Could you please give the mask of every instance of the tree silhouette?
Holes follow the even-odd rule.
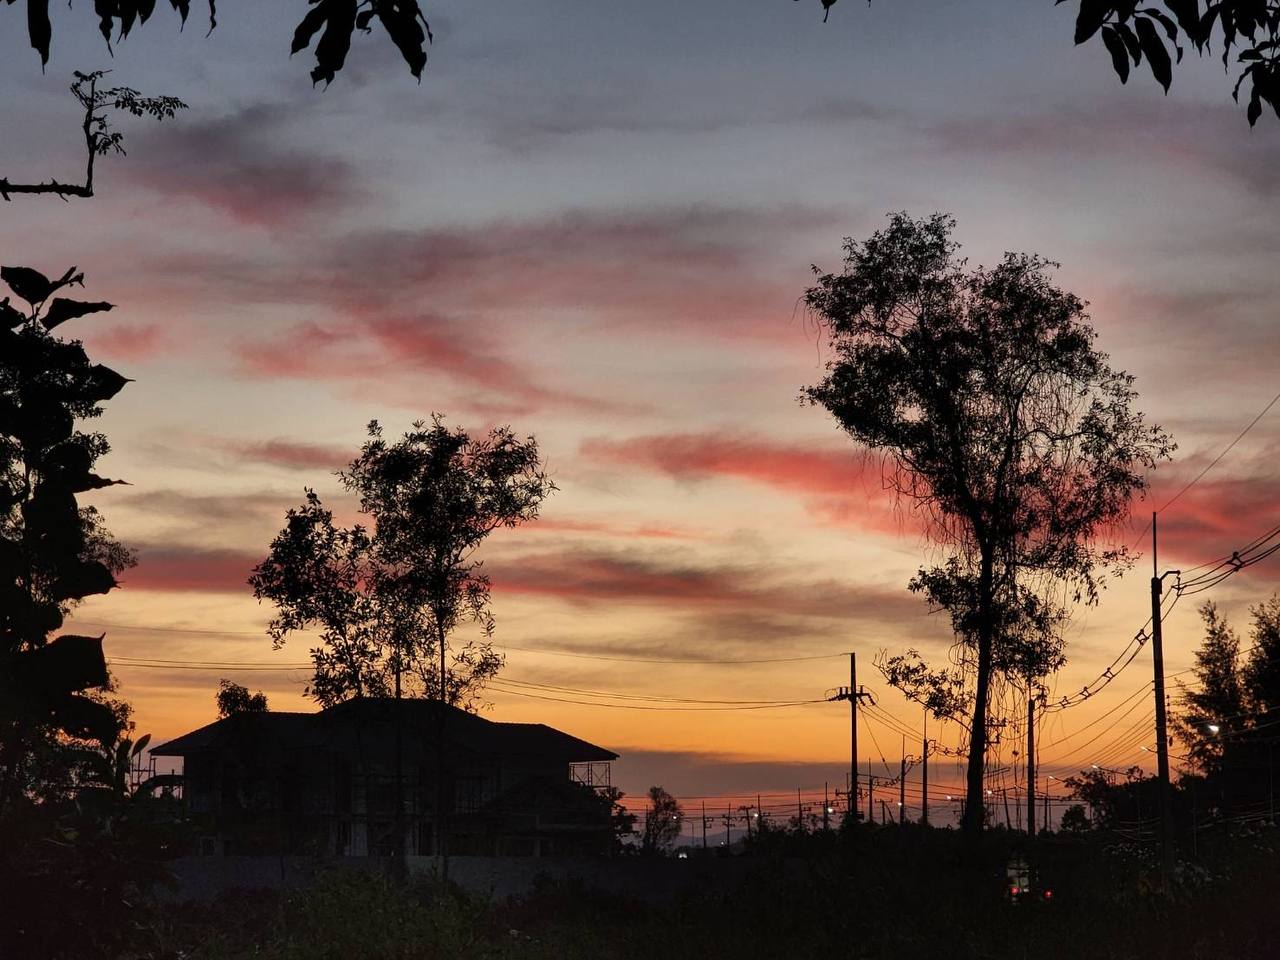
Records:
[[[1131,67],[1138,68],[1145,61],[1150,71],[1166,92],[1171,87],[1173,66],[1181,62],[1184,50],[1181,40],[1189,41],[1200,56],[1211,51],[1214,37],[1218,38],[1224,70],[1230,69],[1233,57],[1240,70],[1231,94],[1238,103],[1246,80],[1250,86],[1246,114],[1251,127],[1257,122],[1265,102],[1280,118],[1280,3],[1275,0],[1163,0],[1143,6],[1127,0],[1080,0],[1074,39],[1078,46],[1098,36],[1109,53],[1115,73],[1126,83]]]
[[[375,21],[397,48],[413,76],[420,79],[427,60],[426,46],[433,40],[429,25],[416,0],[308,0],[309,9],[295,29],[290,50],[291,55],[309,47],[315,38],[315,65],[311,72],[312,81],[330,83],[342,68],[355,32],[372,33]],[[116,42],[122,41],[135,26],[147,23],[154,11],[156,0],[95,0],[93,11],[98,20],[98,29],[110,50],[114,35]],[[52,27],[48,12],[49,0],[26,0],[28,34],[31,46],[39,54],[42,66],[48,63],[52,38]],[[191,0],[168,0],[184,26],[191,10]],[[209,32],[217,27],[216,0],[208,0]]]
[[[652,786],[648,792],[649,806],[645,814],[641,848],[643,853],[656,855],[668,852],[682,831],[683,811],[678,801],[661,786]]]
[[[1051,284],[1047,260],[1010,253],[995,267],[968,270],[951,238],[954,222],[942,214],[918,221],[895,213],[888,227],[861,244],[848,239],[843,274],[821,274],[804,298],[827,336],[832,355],[824,381],[803,391],[802,400],[825,407],[856,442],[883,455],[885,481],[920,513],[934,542],[947,554],[942,563],[920,570],[909,586],[950,616],[956,639],[940,696],[948,703],[961,682],[970,693],[966,829],[981,829],[984,764],[991,704],[999,699],[1000,683],[1025,685],[1063,663],[1062,627],[1073,602],[1095,603],[1106,572],[1123,570],[1125,550],[1102,548],[1098,535],[1127,518],[1131,498],[1146,488],[1145,472],[1173,449],[1166,435],[1132,410],[1132,377],[1112,370],[1096,348],[1081,301]]]
[[[1231,95],[1238,102],[1245,81],[1250,85],[1246,113],[1250,126],[1255,125],[1265,102],[1280,116],[1280,0],[1154,0],[1142,6],[1137,0],[1079,0],[1074,39],[1078,46],[1099,37],[1109,54],[1114,70],[1124,84],[1133,69],[1145,63],[1166,93],[1171,85],[1174,66],[1182,62],[1185,39],[1201,55],[1211,52],[1217,38],[1225,71],[1234,62],[1240,69]],[[821,0],[825,18],[837,0]],[[1055,0],[1056,6],[1068,0]]]
[[[1247,725],[1242,716],[1246,711],[1245,692],[1242,679],[1238,636],[1218,611],[1216,604],[1210,601],[1198,608],[1205,627],[1205,637],[1195,655],[1194,673],[1199,689],[1183,691],[1181,709],[1173,718],[1173,727],[1182,741],[1195,768],[1209,776],[1220,771],[1225,738]]]
[[[286,524],[249,580],[256,598],[273,601],[278,611],[268,630],[278,648],[291,632],[318,625],[323,645],[312,650],[315,672],[307,693],[325,706],[358,696],[388,696],[403,683],[411,694],[474,708],[485,683],[503,663],[489,641],[495,624],[489,608],[490,582],[474,552],[492,531],[536,518],[541,501],[556,488],[543,470],[534,438],[519,439],[507,428],[495,428],[484,438],[472,438],[464,429],[449,429],[438,415],[428,424],[421,421],[395,443],[387,443],[377,422],[370,423],[368,441],[340,478],[372,524],[339,528],[314,491],[307,491],[305,505],[288,511]],[[446,664],[447,641],[457,626],[468,621],[479,625],[484,639],[456,648]]]
[[[121,86],[99,91],[97,84],[108,71],[96,71],[85,75],[76,70],[70,90],[84,110],[82,128],[87,156],[84,184],[62,183],[52,178],[44,183],[12,183],[6,178],[0,178],[0,197],[9,202],[12,194],[55,194],[65,199],[70,196],[89,197],[94,196],[94,166],[97,157],[113,152],[124,156],[123,134],[111,129],[108,109],[123,110],[137,117],[150,116],[158,120],[174,117],[177,111],[186,108],[186,104],[174,97],[144,97],[131,88]]]
[[[115,576],[133,563],[133,556],[108,533],[97,510],[77,505],[77,494],[121,483],[94,474],[94,463],[110,449],[105,435],[77,430],[76,421],[99,417],[102,403],[116,395],[128,381],[114,370],[90,362],[81,344],[56,337],[49,332],[67,320],[113,308],[110,303],[75,300],[54,295],[84,279],[73,267],[55,281],[28,267],[1,267],[0,277],[26,308],[14,307],[9,296],[0,301],[0,815],[27,790],[26,769],[33,750],[67,736],[110,744],[118,734],[120,718],[110,702],[83,694],[86,690],[107,688],[109,683],[100,636],[61,635],[51,639],[68,612],[88,596],[105,593],[117,586]]]
[[[1251,709],[1257,713],[1259,726],[1274,714],[1280,714],[1280,594],[1277,594],[1251,608],[1252,624],[1251,632],[1252,648],[1243,669],[1243,680]]]
[[[260,691],[252,695],[247,687],[222,678],[215,698],[219,717],[224,718],[243,713],[260,713],[268,711],[268,701],[266,695]]]

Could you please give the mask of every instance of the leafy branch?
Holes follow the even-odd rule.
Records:
[[[11,200],[11,194],[56,194],[65,201],[69,196],[90,197],[94,196],[94,167],[96,158],[113,152],[124,156],[123,134],[111,127],[108,110],[123,110],[137,117],[152,117],[158,120],[173,118],[178,110],[186,109],[187,105],[176,97],[145,97],[130,87],[115,87],[103,90],[98,89],[98,83],[108,71],[96,71],[86,74],[76,71],[70,90],[84,110],[82,128],[87,157],[84,183],[65,183],[52,179],[43,183],[12,183],[6,178],[0,178],[0,195],[6,202]]]
[[[309,10],[295,29],[291,47],[291,55],[309,46],[316,34],[321,33],[315,48],[316,65],[311,72],[312,82],[329,84],[344,64],[354,32],[372,33],[372,24],[376,19],[399,51],[414,77],[420,80],[427,60],[426,46],[434,40],[430,28],[417,0],[308,0]],[[98,28],[110,50],[113,33],[118,43],[126,37],[135,25],[146,24],[154,11],[157,0],[95,0],[93,7],[98,19]],[[50,0],[27,0],[28,33],[31,46],[40,55],[42,66],[48,62],[52,33],[48,10]],[[191,0],[168,0],[184,26],[190,13]],[[216,0],[208,0],[210,33],[217,25]]]

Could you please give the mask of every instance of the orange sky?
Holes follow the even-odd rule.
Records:
[[[811,700],[846,682],[849,649],[884,710],[919,731],[920,712],[884,686],[872,660],[911,646],[941,657],[950,636],[904,587],[929,550],[823,412],[797,404],[799,388],[820,378],[824,356],[797,304],[815,264],[838,267],[843,236],[866,237],[890,210],[952,211],[970,260],[990,263],[1006,249],[1035,251],[1061,262],[1060,283],[1090,301],[1101,348],[1138,377],[1139,406],[1181,443],[1176,461],[1157,475],[1153,502],[1160,505],[1209,463],[1275,392],[1280,125],[1248,128],[1214,64],[1189,64],[1166,99],[1153,81],[1118,85],[1101,50],[1072,50],[1066,6],[929,3],[850,9],[824,27],[791,4],[644,4],[626,13],[549,0],[538,10],[508,0],[488,6],[440,4],[438,40],[421,88],[366,44],[328,92],[311,89],[305,66],[280,55],[278,10],[234,10],[208,39],[151,26],[117,47],[112,65],[119,82],[184,98],[192,109],[162,126],[122,121],[130,154],[102,162],[93,201],[15,200],[0,217],[2,259],[59,273],[74,262],[86,273],[86,296],[119,308],[75,323],[92,353],[134,378],[101,421],[114,446],[100,472],[134,484],[95,494],[112,530],[142,557],[118,591],[85,604],[78,621],[101,629],[141,730],[161,740],[211,720],[220,675],[267,691],[275,708],[303,709],[305,642],[273,652],[244,578],[307,485],[335,498],[332,470],[354,454],[372,417],[394,432],[435,411],[478,431],[499,422],[537,436],[559,488],[537,524],[495,534],[484,550],[510,680],[639,696],[734,700]],[[493,694],[493,718],[547,722],[622,753],[615,777],[631,793],[660,781],[680,796],[809,788],[844,780],[848,708],[831,702],[753,711],[632,710]],[[1276,521],[1280,412],[1275,411],[1162,517],[1162,565],[1191,566],[1231,550]],[[7,127],[26,134],[0,138],[0,173],[78,169],[77,125],[66,76],[106,59],[88,17],[73,17],[42,76],[17,30],[0,36]],[[1151,676],[1147,652],[1104,693],[1045,722],[1047,771],[1139,762],[1146,706],[1128,700]],[[1070,627],[1070,664],[1054,684],[1059,695],[1092,681],[1148,617],[1146,559]],[[1213,591],[1239,628],[1280,578],[1272,561]],[[1185,671],[1200,633],[1193,601],[1184,602],[1166,623],[1168,671]],[[902,741],[886,720],[867,720],[860,752],[896,764]],[[756,665],[626,662],[635,657],[670,661],[826,657]],[[954,761],[939,761],[935,784],[959,783]],[[283,664],[256,672],[197,663]],[[129,659],[179,661],[164,668],[128,665]]]

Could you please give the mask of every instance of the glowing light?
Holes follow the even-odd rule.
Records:
[[[1206,726],[1209,732],[1216,735],[1220,732],[1220,725],[1211,723]]]

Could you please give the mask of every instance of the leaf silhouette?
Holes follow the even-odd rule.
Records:
[[[328,16],[327,7],[322,3],[312,7],[304,17],[295,30],[291,46],[290,56],[309,46],[315,33],[323,26]]]
[[[8,328],[12,328],[20,325],[28,319],[25,314],[10,305],[9,297],[0,300],[0,325]]]
[[[1111,9],[1111,0],[1082,0],[1075,27],[1074,43],[1082,44],[1092,37],[1100,28]]]
[[[40,272],[28,267],[6,267],[0,267],[0,277],[18,296],[34,305],[43,302],[55,288],[54,284]]]
[[[126,384],[132,381],[113,370],[101,364],[96,364],[91,368],[92,378],[92,396],[89,398],[98,401],[110,399],[120,392]]]
[[[320,0],[317,8],[322,10],[325,29],[315,47],[316,65],[311,72],[312,83],[331,83],[344,64],[354,30],[357,11],[357,0]]]
[[[424,44],[431,36],[429,27],[416,0],[389,0],[376,7],[377,14],[414,76],[420,79],[427,60]]]
[[[51,26],[48,11],[48,0],[28,0],[27,10],[28,18],[28,32],[31,46],[41,55],[42,68],[47,64],[51,37]]]
[[[127,481],[105,478],[91,472],[71,484],[72,492],[76,493],[105,488],[114,485],[131,485]]]
[[[54,298],[47,309],[42,321],[45,328],[50,330],[64,322],[90,313],[108,311],[113,309],[113,304],[105,302],[87,302],[72,300],[64,298]]]
[[[1122,39],[1114,28],[1108,25],[1102,28],[1102,38],[1105,45],[1112,58],[1113,68],[1123,83],[1127,82],[1130,70],[1128,51]]]
[[[1153,74],[1167,93],[1172,81],[1172,70],[1171,59],[1150,18],[1140,17],[1135,19],[1135,28],[1143,51]]]

